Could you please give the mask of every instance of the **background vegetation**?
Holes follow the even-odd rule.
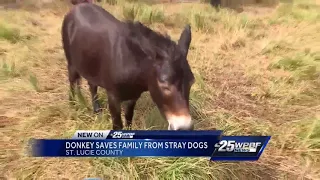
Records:
[[[143,22],[153,29],[170,35],[176,41],[185,24],[191,23],[193,34],[188,59],[196,77],[196,84],[192,87],[191,98],[192,115],[196,122],[196,129],[222,129],[226,135],[272,135],[271,140],[260,160],[255,162],[210,162],[206,159],[196,158],[34,158],[26,156],[28,139],[33,138],[68,138],[78,129],[111,129],[110,113],[105,110],[102,116],[93,116],[86,81],[82,82],[84,98],[79,97],[76,109],[68,105],[68,93],[69,87],[67,77],[66,62],[61,45],[60,29],[63,16],[71,7],[67,2],[55,1],[49,4],[31,0],[22,2],[20,8],[12,10],[0,9],[0,129],[1,141],[0,176],[6,179],[78,179],[86,177],[99,177],[107,179],[320,179],[320,42],[320,2],[316,0],[297,0],[293,2],[281,2],[271,7],[261,6],[243,6],[241,14],[229,9],[222,9],[218,12],[208,4],[200,3],[181,3],[151,4],[138,1],[106,0],[100,5],[120,19],[129,19]],[[134,129],[161,129],[167,126],[146,92],[138,102],[134,122]],[[106,95],[100,88],[100,101],[105,104]]]

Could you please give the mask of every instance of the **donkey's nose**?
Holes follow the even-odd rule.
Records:
[[[186,115],[182,115],[178,116],[170,116],[168,119],[169,125],[168,130],[193,130],[194,128],[194,124],[192,120],[190,115],[184,116]]]

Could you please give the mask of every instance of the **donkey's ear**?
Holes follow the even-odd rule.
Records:
[[[187,25],[186,25],[183,31],[180,36],[180,38],[178,42],[178,44],[181,49],[184,53],[185,56],[187,56],[189,48],[191,41],[192,37],[191,39],[191,28],[189,24]]]

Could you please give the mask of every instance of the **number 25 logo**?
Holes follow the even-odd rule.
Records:
[[[112,138],[121,138],[121,132],[114,132],[112,136]]]
[[[235,141],[231,141],[223,140],[218,143],[222,146],[219,147],[218,152],[227,152],[225,151],[229,152],[232,152],[234,149],[235,145]]]

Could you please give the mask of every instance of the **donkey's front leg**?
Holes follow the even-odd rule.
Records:
[[[121,103],[118,97],[114,94],[110,92],[108,92],[108,100],[109,110],[112,117],[113,126],[113,130],[121,130],[123,128],[123,124],[121,118]]]

